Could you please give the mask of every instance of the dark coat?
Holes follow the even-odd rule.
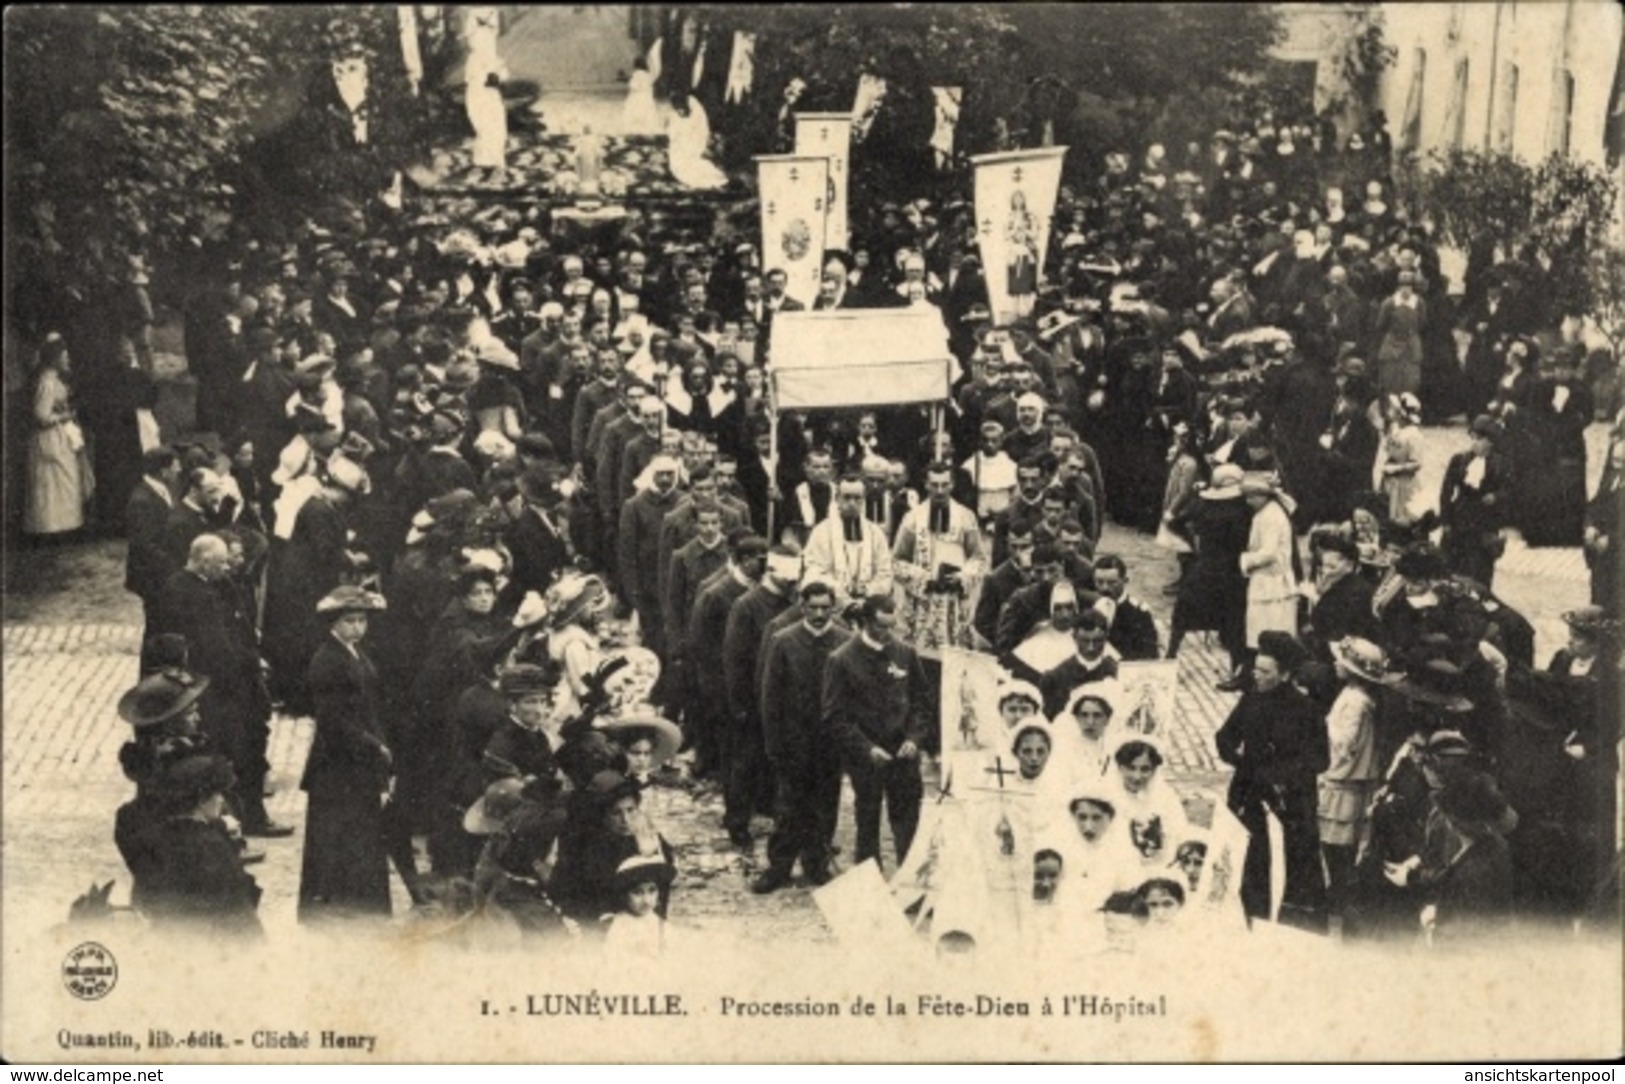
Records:
[[[763,652],[760,712],[767,758],[777,765],[804,765],[816,758],[838,762],[833,736],[824,728],[821,701],[825,666],[829,656],[849,639],[850,633],[832,625],[823,635],[814,635],[801,622],[772,634]]]
[[[696,598],[689,623],[686,643],[693,646],[688,656],[696,663],[695,671],[700,699],[720,715],[725,715],[728,708],[728,684],[719,657],[726,633],[732,607],[754,585],[740,582],[736,576],[724,569],[717,580],[708,587],[703,587]]]
[[[226,596],[213,584],[184,569],[170,576],[159,599],[153,634],[178,634],[187,641],[189,669],[194,674],[212,679],[199,701],[202,729],[214,747],[242,772],[257,757],[251,741],[256,723],[262,723],[269,714],[257,649],[246,637]]]
[[[1198,500],[1193,507],[1190,523],[1197,540],[1196,555],[1180,584],[1173,622],[1184,630],[1215,630],[1241,638],[1240,631],[1245,618],[1247,581],[1239,566],[1240,555],[1248,546],[1252,515],[1247,505],[1240,498],[1225,500]]]
[[[182,566],[173,564],[165,544],[165,529],[171,506],[143,479],[131,493],[125,509],[125,527],[127,543],[125,587],[150,605],[156,602],[168,577]]]
[[[1118,661],[1105,654],[1091,666],[1074,653],[1040,677],[1038,684],[1044,700],[1044,711],[1047,718],[1056,718],[1064,711],[1075,690],[1081,686],[1118,676]]]
[[[995,643],[999,625],[1000,615],[1006,603],[1020,590],[1031,583],[1031,573],[1021,569],[1010,560],[998,565],[983,583],[973,621],[973,628],[990,644]]]
[[[722,645],[724,670],[728,707],[733,719],[754,717],[760,703],[760,666],[765,631],[770,621],[791,604],[790,596],[771,589],[764,583],[759,583],[738,599],[730,609]]]
[[[854,636],[830,655],[825,666],[821,702],[824,726],[848,763],[869,766],[871,748],[878,748],[894,757],[905,740],[921,746],[935,721],[935,700],[916,651],[897,641],[878,651],[860,636]]]
[[[676,550],[671,559],[665,581],[664,612],[667,632],[666,649],[678,657],[685,657],[688,631],[701,583],[714,572],[725,567],[728,561],[726,544],[719,540],[715,546],[708,548],[697,537]]]
[[[329,911],[388,915],[391,911],[388,858],[383,841],[383,795],[389,785],[392,762],[378,714],[379,694],[377,673],[366,656],[330,636],[312,655],[306,683],[314,704],[315,732],[301,785],[309,796],[298,911],[301,922]]]
[[[1160,655],[1157,630],[1153,616],[1147,608],[1132,599],[1124,598],[1118,602],[1109,632],[1108,641],[1119,653],[1125,661],[1158,659]]]
[[[635,495],[622,506],[617,540],[618,554],[619,588],[623,599],[634,607],[644,621],[656,624],[661,613],[659,546],[663,521],[675,507],[678,495],[675,490],[663,495],[652,489]],[[658,627],[650,630],[658,634]]]
[[[1309,625],[1301,638],[1314,657],[1323,662],[1331,662],[1330,644],[1347,637],[1356,636],[1375,642],[1382,640],[1382,628],[1372,608],[1374,588],[1370,581],[1352,571],[1331,585],[1310,610]]]
[[[503,605],[513,610],[528,591],[545,592],[556,576],[571,563],[570,547],[563,533],[543,521],[536,511],[526,508],[506,531],[503,539],[512,557],[511,575],[503,594]]]
[[[142,910],[158,927],[173,925],[220,934],[258,936],[263,934],[256,910],[262,892],[254,877],[244,870],[238,849],[220,820],[202,821],[186,815],[163,820],[152,836],[154,867],[144,886]]]

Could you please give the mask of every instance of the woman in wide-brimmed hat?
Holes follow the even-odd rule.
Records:
[[[1240,568],[1247,576],[1246,642],[1249,648],[1257,648],[1260,634],[1271,629],[1296,635],[1298,620],[1298,579],[1294,532],[1288,506],[1273,476],[1253,471],[1243,477],[1242,498],[1253,511],[1248,547],[1240,556]]]
[[[386,608],[383,596],[349,585],[337,587],[318,602],[315,612],[329,624],[329,634],[311,659],[306,683],[314,706],[315,732],[301,785],[309,796],[298,910],[300,922],[331,916],[372,915],[386,917],[391,913],[388,859],[384,844],[383,805],[393,771],[393,755],[386,742],[379,712],[381,694],[377,672],[362,646],[370,615]]]
[[[559,711],[565,719],[579,714],[592,690],[591,679],[603,659],[603,646],[598,634],[599,622],[610,606],[609,590],[598,576],[568,571],[549,587],[545,596],[549,631],[547,648],[549,658],[563,670],[564,681],[560,688]]]
[[[199,733],[201,719],[197,702],[211,681],[206,677],[199,678],[176,666],[147,676],[121,696],[117,708],[119,716],[134,729],[133,738],[119,749],[120,767],[138,789],[134,798],[120,807],[115,817],[114,841],[131,875],[131,905],[141,910],[150,883],[158,874],[157,833],[168,813],[155,782],[167,768],[185,757],[206,752],[206,743]]]
[[[627,754],[628,777],[647,786],[662,768],[673,761],[681,744],[682,732],[675,724],[649,710],[635,710],[600,721],[595,725]]]
[[[658,855],[672,865],[675,853],[642,809],[641,789],[637,782],[614,770],[596,772],[586,787],[571,796],[569,818],[554,879],[555,896],[568,914],[585,923],[594,923],[621,908],[614,879],[622,862],[639,855]],[[669,886],[661,891],[656,911],[664,918],[669,901]]]
[[[1382,777],[1382,766],[1377,757],[1376,733],[1379,708],[1376,689],[1395,685],[1402,675],[1389,670],[1386,654],[1380,646],[1364,638],[1350,637],[1331,644],[1335,670],[1342,685],[1326,717],[1330,762],[1318,781],[1318,811],[1321,847],[1328,874],[1328,895],[1332,914],[1343,913],[1353,883],[1357,849],[1366,823],[1367,810]]]

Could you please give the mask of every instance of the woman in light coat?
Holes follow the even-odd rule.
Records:
[[[1286,497],[1268,474],[1250,473],[1243,480],[1242,493],[1253,514],[1248,546],[1240,558],[1240,568],[1247,576],[1246,644],[1250,648],[1257,648],[1260,632],[1276,629],[1296,637],[1298,622],[1297,578],[1295,570],[1295,538]]]

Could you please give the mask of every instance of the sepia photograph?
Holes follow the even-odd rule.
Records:
[[[762,1063],[1459,1063],[1616,1061],[1625,1055],[1621,682],[1625,669],[1625,9],[1607,0],[1458,2],[658,5],[13,5],[4,12],[3,534],[0,538],[0,1058],[56,1066]]]

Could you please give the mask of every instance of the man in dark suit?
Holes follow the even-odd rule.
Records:
[[[701,777],[713,771],[727,780],[730,750],[725,743],[726,728],[730,725],[724,668],[716,664],[717,646],[724,643],[731,606],[759,581],[766,567],[767,543],[761,536],[745,534],[735,542],[727,566],[700,588],[690,615],[686,642],[692,649],[698,710],[689,735],[697,753],[694,774]]]
[[[175,503],[173,488],[180,479],[180,461],[173,450],[163,446],[143,456],[143,477],[129,496],[125,511],[125,529],[127,545],[125,588],[141,599],[144,615],[141,672],[145,676],[151,669],[150,645],[154,633],[154,613],[166,580],[174,570],[165,550],[165,533],[168,516]]]
[[[540,463],[528,470],[517,484],[525,507],[504,534],[504,542],[512,555],[512,572],[501,603],[508,609],[516,609],[527,592],[544,593],[557,575],[574,561],[574,552],[560,508],[565,498],[559,486],[565,475],[558,463]]]
[[[211,680],[199,703],[203,732],[214,749],[231,761],[238,783],[231,800],[247,835],[287,836],[292,830],[270,821],[265,811],[262,788],[269,766],[254,734],[270,711],[257,647],[247,638],[221,585],[230,572],[230,552],[226,542],[216,534],[203,533],[191,543],[185,568],[172,574],[164,584],[157,609],[155,635],[174,634],[185,638],[191,672]]]
[[[830,880],[829,847],[838,819],[841,768],[838,750],[823,727],[821,696],[826,659],[850,636],[833,622],[836,588],[826,581],[811,580],[800,588],[800,621],[776,632],[770,631],[763,650],[760,709],[766,754],[776,779],[774,830],[768,846],[769,868],[752,883],[752,891],[761,895],[787,885],[798,858],[809,882],[820,886]]]
[[[186,566],[192,544],[198,537],[215,525],[214,502],[219,493],[222,482],[220,476],[208,468],[198,467],[186,472],[183,498],[168,510],[164,524],[163,548],[166,561],[165,572],[166,576]]]
[[[1159,659],[1158,634],[1154,619],[1148,608],[1127,594],[1128,574],[1125,562],[1116,554],[1105,554],[1096,559],[1093,569],[1094,587],[1099,594],[1113,602],[1108,642],[1126,661]]]
[[[729,719],[725,725],[725,745],[729,750],[726,780],[724,825],[732,842],[743,849],[751,846],[750,819],[754,811],[771,803],[771,776],[766,761],[761,710],[759,665],[765,630],[772,619],[790,606],[801,569],[800,550],[785,544],[770,548],[761,580],[731,606],[724,634],[722,658]]]
[[[821,701],[824,726],[839,750],[854,787],[857,840],[853,861],[857,865],[871,858],[880,863],[880,813],[885,802],[899,864],[907,853],[917,829],[923,792],[918,756],[935,717],[935,703],[918,654],[895,637],[899,616],[892,596],[866,598],[861,609],[861,631],[830,655],[825,667]]]

